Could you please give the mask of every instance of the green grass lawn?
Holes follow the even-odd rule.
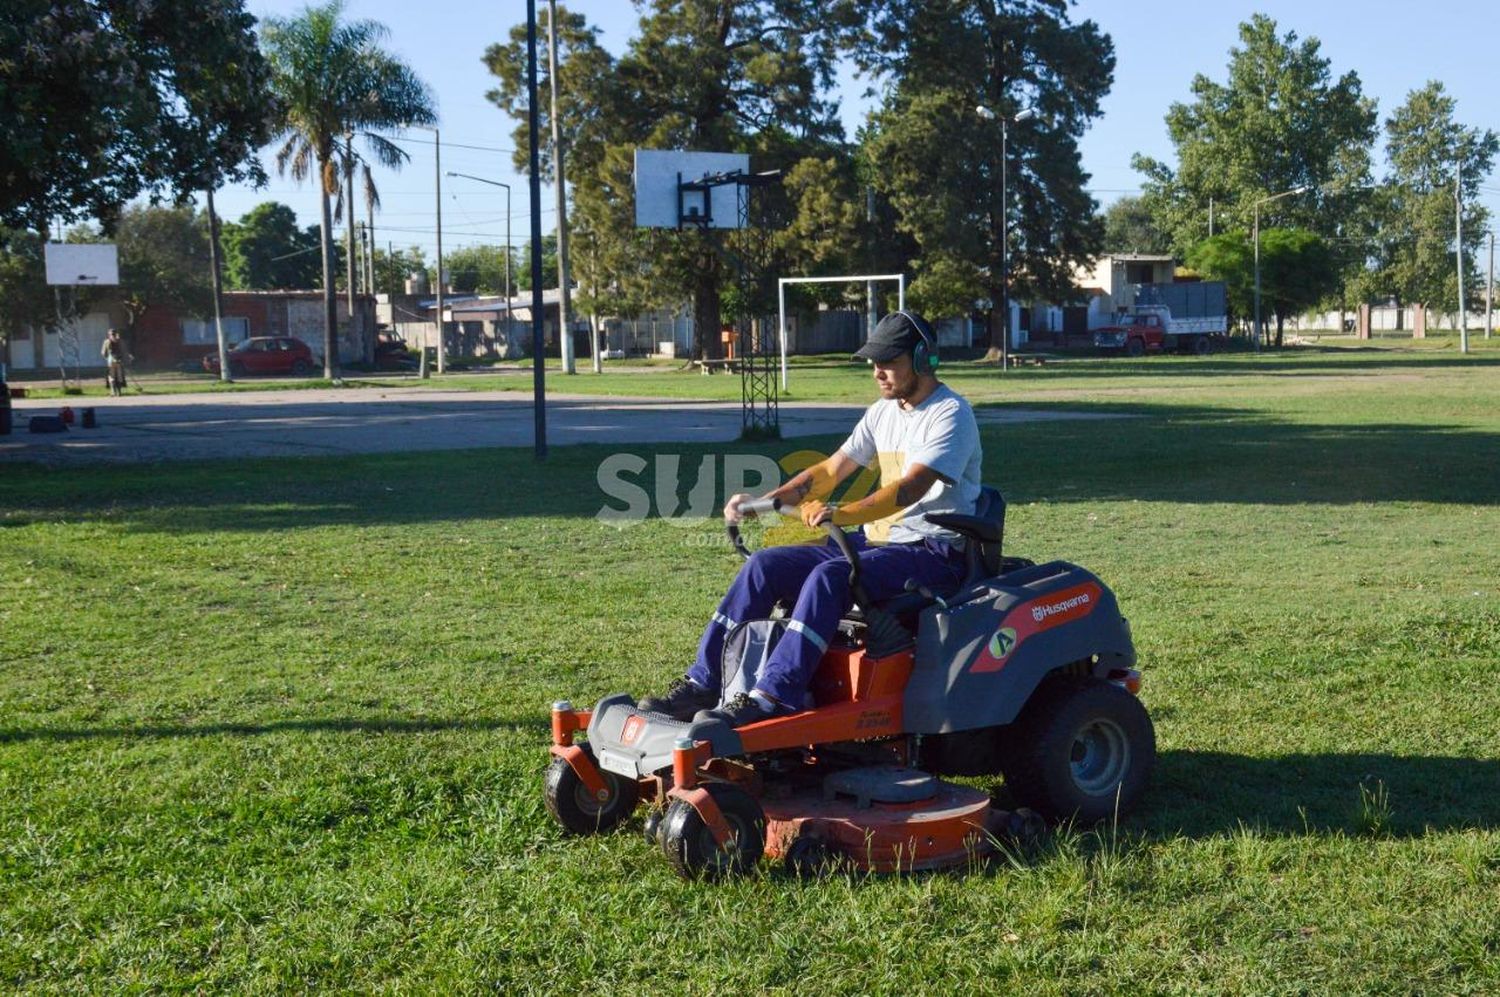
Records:
[[[797,882],[773,870],[718,886],[679,881],[637,831],[564,840],[540,800],[551,700],[660,688],[689,661],[704,619],[736,568],[712,524],[653,520],[621,530],[598,522],[600,447],[559,448],[540,466],[524,451],[66,469],[0,466],[0,989],[64,992],[143,989],[873,993],[1210,991],[1244,993],[1497,992],[1500,973],[1500,353],[1330,349],[1260,357],[1094,361],[1005,374],[955,364],[951,380],[981,405],[1079,408],[1120,418],[986,427],[986,477],[1010,497],[1009,551],[1084,563],[1112,585],[1133,625],[1161,751],[1155,781],[1138,812],[1115,828],[1064,831],[1011,861],[943,874]],[[797,399],[868,399],[867,374],[834,367],[795,375]],[[773,456],[839,443],[828,437],[745,448],[630,447],[644,457],[753,451]],[[674,374],[620,375],[654,390]],[[699,390],[739,379],[677,376]]]

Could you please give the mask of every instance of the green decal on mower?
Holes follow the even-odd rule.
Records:
[[[1017,642],[1017,633],[1013,628],[1003,627],[995,634],[990,643],[989,650],[992,656],[997,659],[1003,659],[1015,646]]]

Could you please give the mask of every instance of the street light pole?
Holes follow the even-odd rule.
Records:
[[[1465,291],[1464,255],[1462,241],[1462,200],[1461,187],[1462,165],[1461,159],[1457,165],[1455,177],[1455,214],[1456,236],[1455,242],[1457,262],[1458,312],[1460,331],[1460,353],[1468,354],[1469,350],[1467,330],[1467,315]]]
[[[1258,354],[1261,350],[1262,336],[1261,300],[1261,284],[1259,238],[1260,205],[1285,197],[1306,192],[1309,188],[1306,184],[1295,188],[1262,198],[1254,202],[1254,324],[1255,350]]]
[[[406,126],[431,131],[434,136],[436,190],[436,245],[437,261],[436,270],[437,278],[436,282],[437,368],[439,374],[445,373],[446,363],[444,336],[444,325],[443,260],[441,214],[441,180],[442,176],[439,129],[434,126],[412,123]],[[427,376],[425,342],[421,357],[422,376]]]
[[[506,189],[506,237],[504,279],[504,290],[506,301],[506,342],[509,346],[511,333],[511,297],[512,293],[511,276],[511,256],[510,252],[511,238],[511,186],[505,183],[459,172],[450,171],[446,174],[451,177],[461,177]]]
[[[999,120],[1001,126],[1000,189],[1000,230],[999,307],[1002,329],[1000,359],[1002,373],[1008,368],[1011,330],[1008,275],[1009,267],[1008,235],[1009,229],[1009,207],[1007,181],[1008,165],[1008,125],[1026,120],[1036,115],[1033,107],[1024,108],[1009,118],[998,114],[987,106],[981,105],[976,108],[976,113],[985,120]]]

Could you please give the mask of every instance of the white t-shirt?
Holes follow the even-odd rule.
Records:
[[[912,464],[922,464],[936,471],[940,478],[918,502],[890,517],[864,525],[868,540],[901,543],[918,542],[930,536],[952,541],[960,536],[929,523],[924,517],[929,513],[974,514],[981,487],[982,450],[976,421],[969,403],[946,385],[942,385],[913,409],[904,411],[897,399],[880,399],[870,406],[839,450],[864,467],[873,467],[878,459],[879,488],[900,480]]]

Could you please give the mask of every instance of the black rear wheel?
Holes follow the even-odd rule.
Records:
[[[746,873],[759,861],[764,848],[765,816],[758,802],[744,790],[726,783],[709,783],[705,786],[731,829],[731,839],[723,848],[718,844],[706,822],[693,806],[680,799],[674,799],[667,811],[659,833],[662,848],[673,868],[684,878],[715,878]]]
[[[1032,808],[1051,820],[1075,819],[1087,825],[1131,810],[1145,790],[1155,759],[1154,729],[1148,714],[1137,698],[1115,684],[1096,678],[1053,678],[1044,683],[1031,698],[1011,734],[1011,747],[1004,768],[1006,782],[1018,805]]]
[[[578,835],[596,834],[613,829],[633,811],[639,799],[639,784],[633,780],[600,770],[605,789],[602,795],[589,790],[565,759],[555,758],[546,771],[544,793],[547,809],[566,831]],[[591,762],[595,758],[590,748],[583,747]]]

